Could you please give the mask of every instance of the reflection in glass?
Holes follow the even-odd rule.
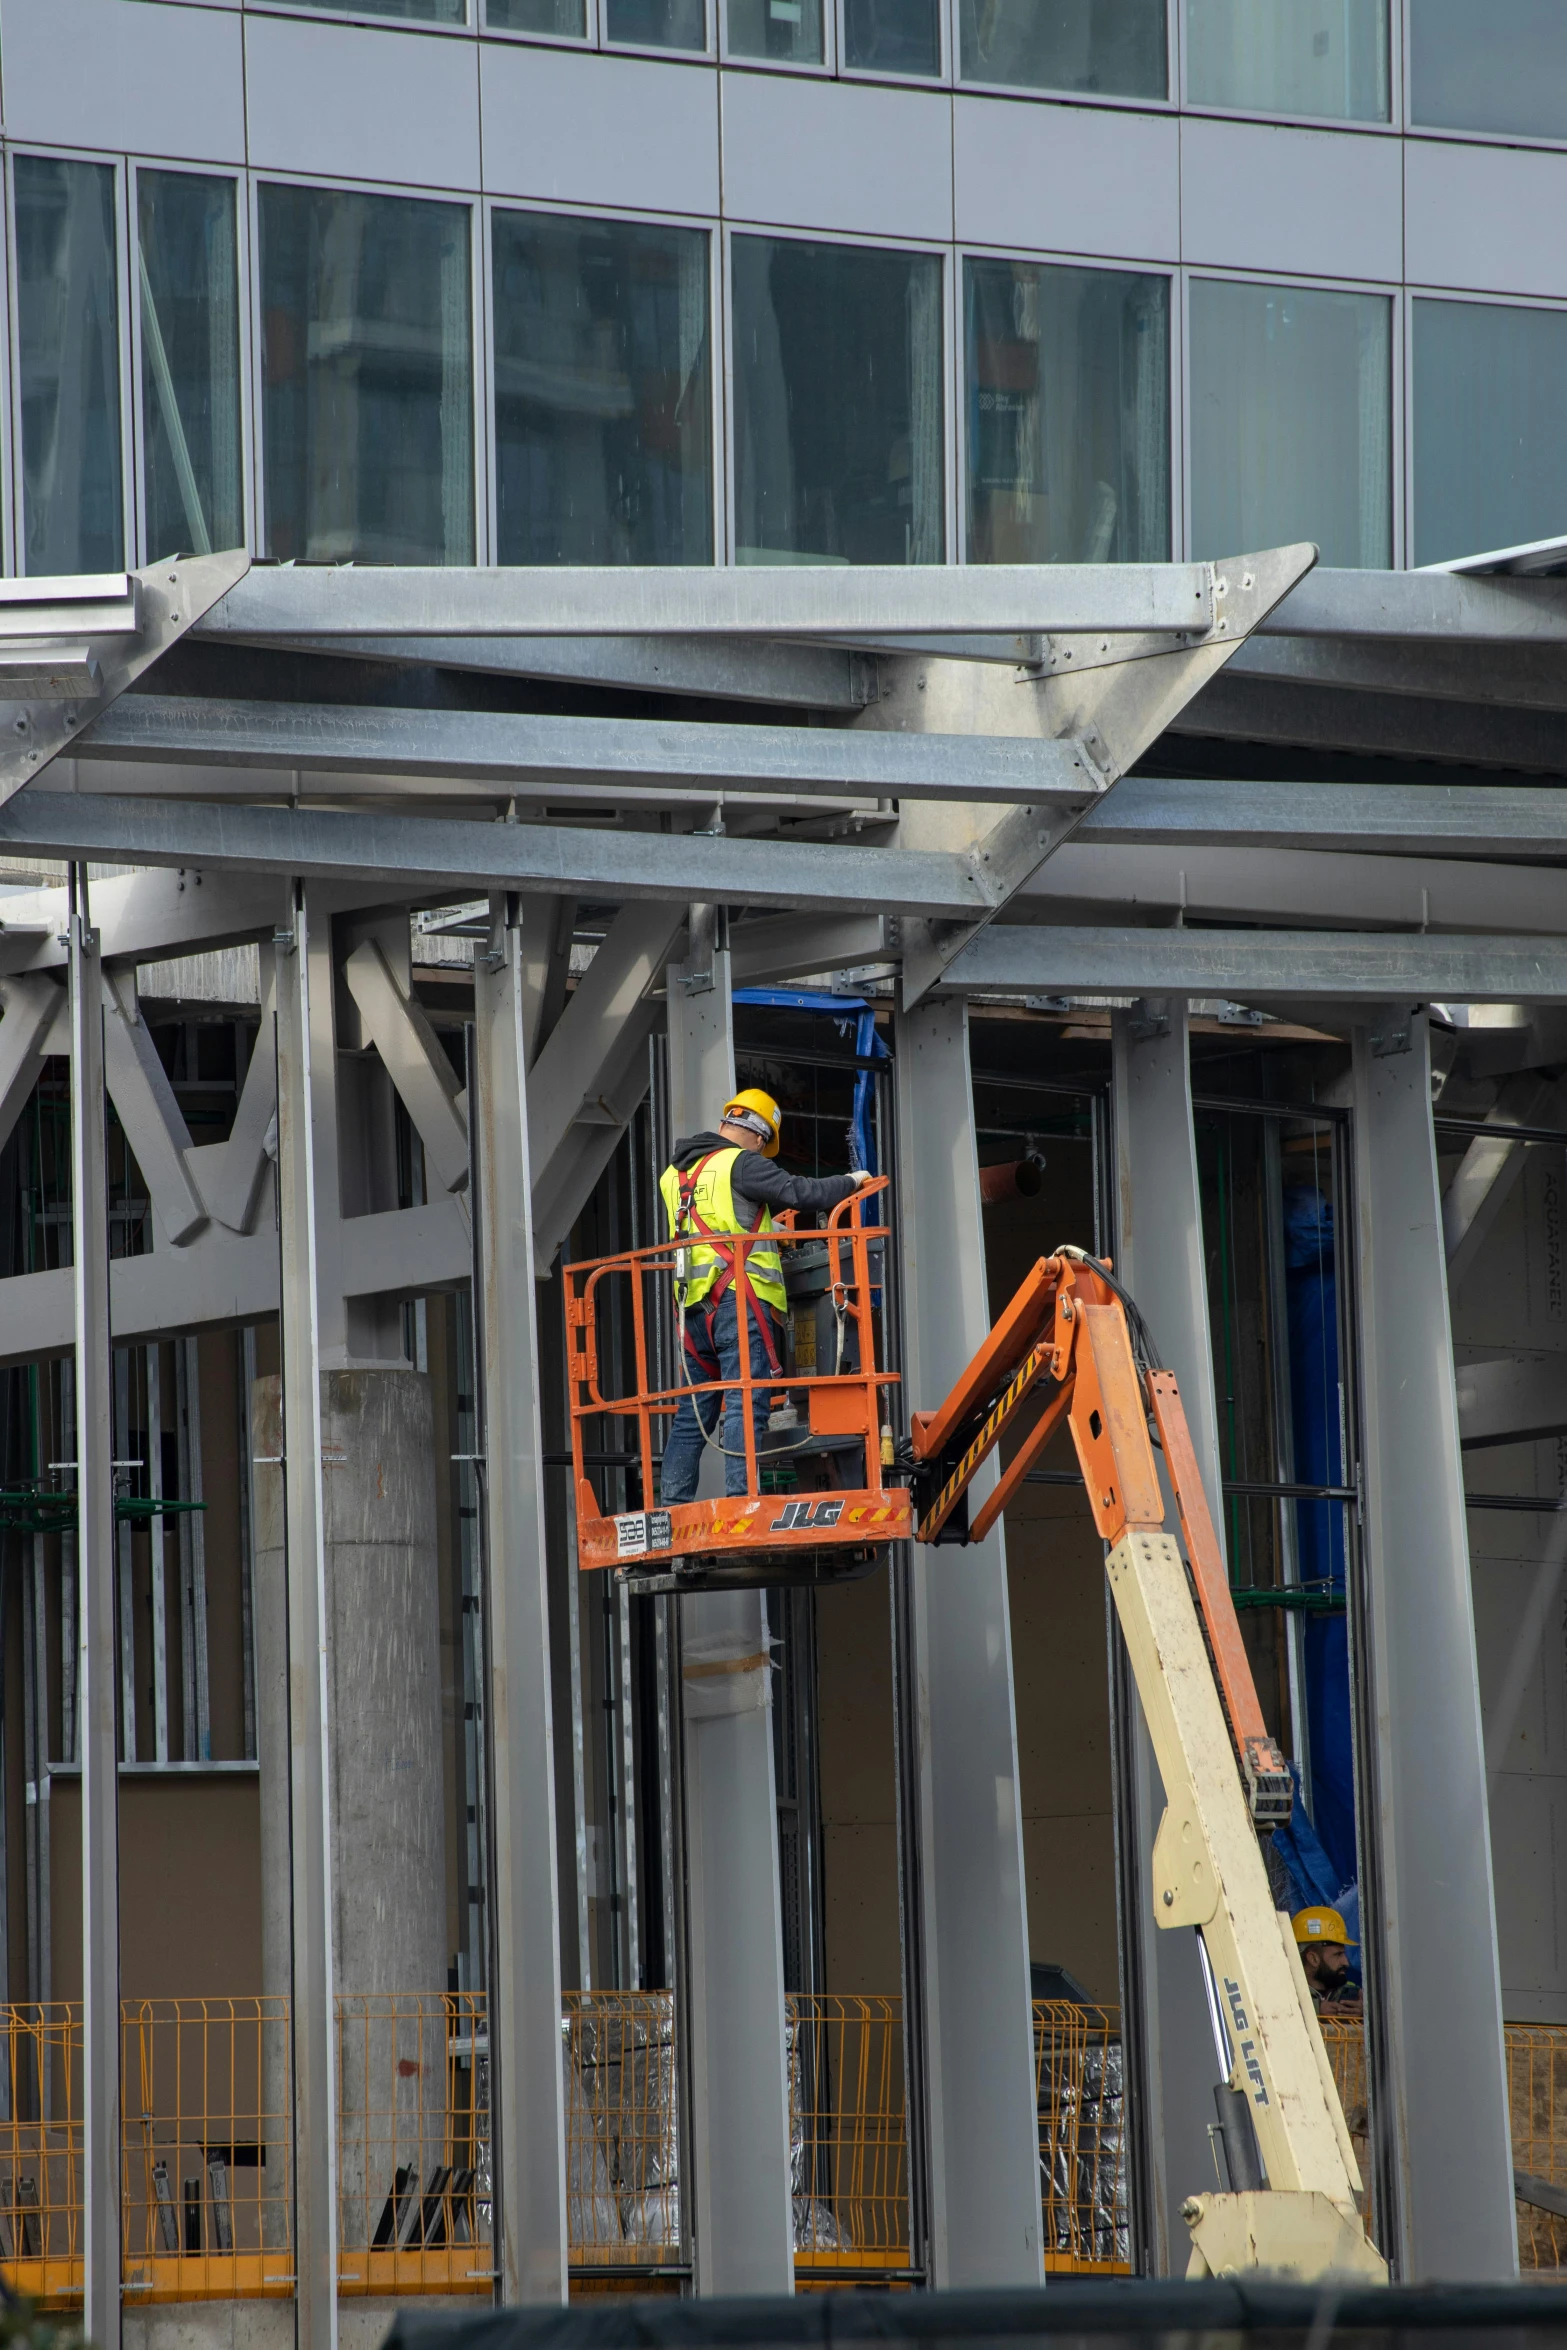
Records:
[[[1008,86],[1161,98],[1169,90],[1165,0],[960,0],[961,75],[964,79]]]
[[[470,563],[475,555],[469,211],[463,206],[271,184],[260,191],[266,552],[276,558]]]
[[[1567,445],[1561,423],[1561,387],[1567,367],[1567,313],[1494,304],[1417,300],[1413,306],[1414,562],[1433,563],[1567,533]]]
[[[498,558],[503,564],[707,563],[713,556],[708,238],[702,231],[499,212],[493,222]]]
[[[1482,8],[1473,0],[1410,0],[1411,120],[1420,124],[1557,139],[1567,138],[1567,10],[1560,0],[1490,0]]]
[[[463,24],[467,22],[466,0],[309,0],[314,9],[446,24]]]
[[[817,63],[823,59],[823,17],[821,0],[727,0],[726,36],[729,53],[738,57],[758,57],[780,62]]]
[[[1193,279],[1190,292],[1192,554],[1197,560],[1302,541],[1316,541],[1325,565],[1381,568],[1391,561],[1391,317],[1388,299],[1377,295]]]
[[[1385,122],[1389,111],[1389,45],[1388,0],[1187,0],[1187,94],[1193,103],[1275,114]]]
[[[584,38],[586,33],[586,0],[487,0],[486,21],[488,29],[567,38]]]
[[[1167,561],[1170,551],[1169,286],[1164,276],[970,259],[965,264],[965,350],[967,549],[970,561],[1035,562]]]
[[[941,50],[938,0],[844,0],[844,62],[848,67],[909,76],[935,76],[941,72]]]
[[[941,263],[933,256],[738,236],[732,242],[737,562],[939,563],[944,557]]]
[[[243,544],[235,187],[231,180],[144,170],[138,175],[138,287],[142,349],[143,486],[147,559]]]
[[[604,23],[605,39],[613,44],[701,53],[707,45],[706,0],[605,0]]]
[[[14,168],[18,349],[22,445],[24,565],[28,573],[41,576],[119,570],[125,562],[114,175],[110,166],[19,155]]]

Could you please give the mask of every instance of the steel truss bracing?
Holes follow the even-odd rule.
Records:
[[[1425,1015],[1418,1008],[1567,998],[1567,585],[1558,578],[1313,569],[1309,547],[1221,563],[1081,568],[598,572],[248,567],[210,556],[105,583],[24,583],[0,600],[0,857],[122,868],[91,885],[0,895],[0,1144],[50,1057],[70,1057],[77,1221],[75,1265],[0,1283],[0,1363],[74,1354],[85,1874],[88,2328],[110,2350],[119,2337],[113,2047],[117,1681],[110,1488],[111,1349],[250,1323],[282,1309],[290,1634],[298,2235],[301,2338],[325,2350],[335,2331],[327,1680],[319,1421],[321,1372],[387,1346],[404,1299],[469,1289],[478,1240],[499,2290],[555,2300],[565,2290],[558,1890],[555,1882],[534,1275],[547,1271],[649,1090],[649,1040],[668,1034],[672,1095],[699,1122],[732,1061],[727,986],[870,968],[898,988],[911,1356],[932,1391],[983,1268],[963,1048],[970,1005],[1083,996],[1146,999],[1116,1036],[1123,1244],[1202,1423],[1201,1289],[1182,1007],[1194,998],[1306,1013],[1323,1029],[1355,1034],[1357,1196],[1371,1275],[1364,1303],[1374,1802],[1365,1822],[1380,1863],[1379,2190],[1405,2275],[1506,2271],[1505,2118],[1457,1443],[1564,1422],[1554,1391],[1442,1384],[1444,1244],[1458,1278],[1496,1212],[1521,1153],[1500,1139],[1475,1146],[1446,1233],[1402,1231],[1401,1183],[1433,1180]],[[929,2274],[937,2282],[1030,2282],[1039,2272],[1035,2115],[1003,1550],[911,1572],[899,1663],[922,1694],[902,1826],[912,1956],[910,2077]],[[667,1678],[684,1690],[696,2166],[686,2172],[699,2283],[786,2289],[792,2272],[765,1621],[713,1599],[683,1603],[685,1655],[662,1626]],[[138,966],[254,946],[261,1034],[226,1140],[196,1141],[142,1017]],[[475,941],[476,1104],[409,963],[409,913],[459,920]],[[341,1144],[366,1086],[422,1146],[417,1205],[356,1188]],[[150,1196],[149,1247],[111,1260],[99,1245],[105,1089]],[[1436,2172],[1442,2133],[1410,2081],[1461,2077],[1465,2112],[1486,2132],[1486,2182],[1457,2207]],[[1411,1954],[1413,1935],[1442,1943],[1481,2018],[1454,2054]],[[1469,1927],[1426,1913],[1437,1820],[1463,1823]],[[1439,1491],[1412,1492],[1398,1462],[1426,1440],[1406,1418],[1416,1390],[1449,1433]],[[1168,2099],[1179,1996],[1149,1976],[1154,2083]],[[1499,1127],[1555,1112],[1540,1106],[1539,1052],[1498,1111]]]

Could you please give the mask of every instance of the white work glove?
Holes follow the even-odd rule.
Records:
[[[868,1170],[861,1168],[849,1170],[849,1176],[854,1185],[859,1188],[876,1180],[875,1176]]]

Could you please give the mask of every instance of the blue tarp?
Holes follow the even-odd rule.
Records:
[[[1296,1479],[1304,1483],[1335,1485],[1343,1483],[1333,1207],[1314,1184],[1287,1188],[1284,1205],[1289,1349]],[[1357,1872],[1347,1621],[1343,1614],[1307,1617],[1304,1642],[1311,1771],[1311,1820],[1340,1888],[1355,1884]],[[1330,1585],[1341,1595],[1346,1587],[1343,1504],[1329,1501],[1303,1501],[1296,1504],[1300,1580]]]
[[[891,1058],[877,1030],[874,1009],[866,999],[812,991],[756,988],[734,990],[733,1004],[818,1012],[834,1016],[840,1035],[847,1039],[852,1029],[855,1057],[861,1061]],[[852,1165],[879,1174],[872,1113],[872,1073],[863,1068],[856,1073],[853,1110],[849,1131],[852,1149]]]

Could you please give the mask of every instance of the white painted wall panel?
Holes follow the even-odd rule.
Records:
[[[731,219],[886,236],[948,240],[952,237],[951,99],[944,93],[805,79],[773,73],[727,71],[722,78],[724,214]]]
[[[1405,143],[1406,264],[1411,284],[1567,297],[1567,154],[1413,139]]]
[[[956,235],[960,240],[1010,248],[1173,262],[1179,258],[1179,129],[1174,116],[961,96],[954,101],[954,174]]]
[[[250,160],[256,168],[327,177],[384,180],[433,189],[477,190],[479,183],[478,43],[439,35],[248,14],[245,23]]]
[[[677,65],[644,59],[484,43],[481,68],[485,186],[488,192],[623,210],[667,211],[717,215],[719,195],[717,75],[712,67]]]
[[[136,152],[149,156],[229,163],[244,162],[244,100],[240,18],[236,13],[148,1],[131,8],[122,0],[4,0],[0,12],[0,65],[7,135],[13,140]]]
[[[1399,141],[1394,137],[1309,130],[1189,117],[1181,125],[1182,247],[1187,262],[1280,273],[1399,281],[1402,264],[1402,192]]]

